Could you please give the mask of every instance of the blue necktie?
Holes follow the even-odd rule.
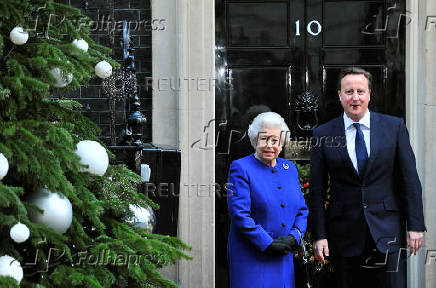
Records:
[[[357,163],[359,174],[362,177],[365,171],[366,166],[368,161],[368,155],[365,143],[364,136],[359,123],[353,123],[353,125],[356,129],[355,146],[355,150],[357,159]]]

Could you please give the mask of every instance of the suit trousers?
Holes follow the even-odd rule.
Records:
[[[404,248],[395,252],[381,253],[377,248],[367,227],[367,233],[365,244],[365,252],[360,256],[347,257],[339,256],[333,256],[332,261],[334,266],[336,282],[336,288],[406,288],[406,270],[407,252]]]

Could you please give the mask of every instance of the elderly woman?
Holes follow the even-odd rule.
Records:
[[[278,157],[282,149],[284,142],[289,136],[289,130],[284,120],[279,114],[272,112],[258,114],[249,127],[248,134],[252,145],[255,149],[255,153],[232,162],[229,173],[228,186],[228,206],[231,222],[228,245],[228,254],[231,288],[251,288],[256,287],[269,288],[295,287],[292,251],[299,244],[300,238],[299,233],[304,233],[306,229],[308,210],[300,186],[297,170],[293,163]]]

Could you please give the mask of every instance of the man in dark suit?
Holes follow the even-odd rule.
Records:
[[[370,100],[372,75],[368,72],[358,67],[351,67],[341,70],[338,81],[338,90],[339,98],[344,110],[343,115],[314,129],[311,156],[310,228],[314,239],[314,252],[324,263],[324,257],[331,255],[336,274],[337,288],[364,287],[377,287],[406,288],[405,265],[406,247],[410,247],[410,253],[414,255],[423,243],[423,233],[426,229],[424,223],[421,186],[417,173],[415,159],[403,119],[368,111],[368,104]],[[326,192],[330,188],[329,208],[325,209]]]

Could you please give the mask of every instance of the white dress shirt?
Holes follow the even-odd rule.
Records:
[[[352,124],[356,122],[351,119],[344,113],[343,115],[345,132],[347,147],[348,153],[355,169],[358,173],[357,159],[355,149],[355,143],[356,129]],[[370,114],[369,109],[365,114],[363,118],[359,121],[361,129],[363,133],[367,152],[368,154],[368,159],[370,156]]]

